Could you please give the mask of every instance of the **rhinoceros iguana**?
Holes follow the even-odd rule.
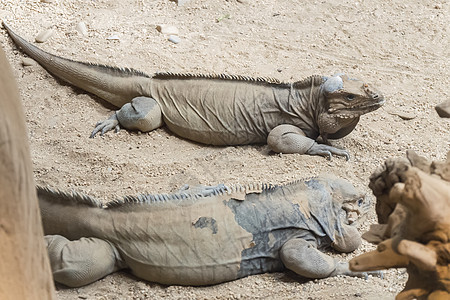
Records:
[[[162,284],[193,285],[212,285],[259,273],[280,271],[287,268],[302,276],[309,278],[323,278],[340,274],[357,276],[362,274],[349,271],[347,262],[339,262],[320,251],[329,248],[342,252],[354,251],[361,243],[360,235],[353,224],[365,213],[369,206],[369,201],[346,180],[326,175],[281,185],[256,184],[227,186],[223,185],[191,191],[187,190],[171,194],[129,196],[103,205],[99,200],[79,193],[61,191],[45,187],[37,187],[48,251],[55,280],[68,286],[75,287],[91,283],[117,270],[128,269],[137,277]]]
[[[344,137],[355,128],[361,115],[375,110],[385,103],[383,95],[368,84],[344,75],[337,75],[330,77],[314,76],[292,83],[284,83],[274,79],[227,75],[206,75],[159,73],[150,76],[136,70],[74,61],[50,54],[34,46],[13,32],[4,22],[3,24],[14,42],[26,53],[38,62],[54,76],[77,87],[94,94],[119,108],[109,119],[98,123],[90,137],[99,132],[104,133],[115,128],[119,129],[119,124],[128,129],[147,132],[166,124],[171,131],[184,138],[205,144],[220,145],[237,145],[267,142],[272,151],[286,153],[303,153],[326,156],[330,158],[332,154],[349,157],[348,152],[326,144],[328,139],[336,139]],[[319,144],[315,141],[320,135],[325,144]]]

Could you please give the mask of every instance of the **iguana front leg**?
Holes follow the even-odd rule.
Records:
[[[131,102],[124,105],[110,117],[107,120],[98,122],[90,137],[93,138],[97,133],[101,131],[100,136],[107,132],[114,129],[117,133],[121,126],[129,130],[138,130],[143,132],[147,132],[162,126],[163,122],[161,109],[157,101],[152,98],[146,97],[135,97]]]
[[[63,284],[70,287],[79,287],[96,281],[116,271],[125,267],[116,248],[106,241],[95,238],[82,238],[78,240],[71,241],[60,235],[46,235],[45,240],[46,244],[54,280],[59,283]]]
[[[350,271],[348,262],[340,262],[318,250],[312,243],[300,238],[295,238],[288,241],[282,246],[280,255],[282,261],[286,268],[304,277],[313,279],[329,277],[339,275],[343,275],[367,278],[368,273],[362,272],[356,272]],[[379,274],[379,272],[375,272],[375,274]]]
[[[349,153],[345,150],[339,149],[329,145],[323,144],[319,144],[312,139],[306,136],[306,134],[299,128],[293,125],[283,124],[272,129],[267,138],[267,143],[272,151],[280,153],[295,153],[324,156],[331,160],[332,154],[344,157],[348,160],[349,158]]]

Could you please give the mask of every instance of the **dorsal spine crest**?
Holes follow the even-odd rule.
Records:
[[[309,88],[313,86],[317,86],[322,84],[324,81],[324,77],[319,75],[313,75],[301,80],[294,83],[293,82],[293,87],[298,89]]]
[[[267,84],[281,85],[285,86],[290,84],[289,83],[283,82],[275,78],[267,77],[255,77],[238,75],[218,74],[202,74],[184,73],[162,72],[158,72],[153,75],[153,78],[158,79],[215,79],[235,81],[242,81],[258,83]]]
[[[161,203],[173,201],[182,201],[203,199],[216,196],[225,195],[241,200],[245,195],[253,193],[262,193],[298,183],[313,179],[314,177],[296,180],[285,184],[279,185],[267,183],[252,183],[244,185],[238,184],[228,185],[230,186],[222,185],[220,188],[214,189],[212,193],[205,196],[200,193],[179,192],[171,194],[148,194],[130,195],[110,201],[104,204],[99,200],[85,194],[73,191],[68,192],[48,187],[37,186],[38,194],[43,194],[51,197],[50,201],[55,201],[55,203],[68,204],[78,204],[93,207],[107,209],[112,209],[124,207],[132,205],[142,205],[156,203]]]

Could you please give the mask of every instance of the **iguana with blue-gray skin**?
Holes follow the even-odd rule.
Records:
[[[342,138],[351,132],[357,124],[361,115],[375,110],[385,103],[383,96],[373,87],[359,80],[352,79],[344,75],[337,75],[330,77],[314,76],[292,83],[285,83],[272,79],[227,75],[197,75],[189,74],[157,73],[151,76],[135,70],[74,61],[50,54],[34,46],[13,32],[7,25],[2,23],[17,46],[56,77],[86,91],[94,94],[119,108],[109,119],[98,123],[91,136],[95,136],[98,132],[102,134],[120,126],[132,130],[147,132],[166,124],[169,129],[179,136],[200,143],[216,145],[236,145],[260,143],[267,143],[273,151],[283,153],[302,153],[325,156],[331,158],[332,154],[349,158],[348,152],[328,145],[326,140]],[[316,141],[320,135],[325,144],[319,144]]]
[[[321,252],[329,247],[340,252],[352,252],[362,243],[355,225],[370,207],[370,201],[348,181],[329,175],[325,175],[281,185],[271,185],[263,184],[204,187],[184,190],[171,194],[129,196],[104,204],[94,198],[75,192],[65,192],[45,187],[37,187],[38,195],[48,252],[55,281],[71,287],[86,285],[118,270],[128,269],[138,278],[163,284],[192,285],[211,285],[233,280],[251,275],[288,269],[306,278],[322,278],[338,275],[365,276],[365,274],[349,271],[347,262],[341,262]]]

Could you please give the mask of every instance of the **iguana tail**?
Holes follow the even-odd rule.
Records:
[[[85,237],[92,237],[99,233],[96,230],[104,223],[112,224],[107,212],[103,209],[101,201],[81,193],[73,192],[66,192],[48,187],[37,186],[36,187],[44,232],[44,235],[61,235],[72,240],[76,240]],[[104,226],[104,228],[109,228],[112,226]]]
[[[33,45],[18,35],[3,21],[4,27],[16,45],[24,51],[28,55],[35,60],[54,76],[79,88],[94,94],[112,104],[119,107],[126,103],[131,101],[132,98],[140,96],[151,96],[149,87],[150,77],[142,72],[126,68],[120,68],[75,61],[57,56],[49,53]]]

